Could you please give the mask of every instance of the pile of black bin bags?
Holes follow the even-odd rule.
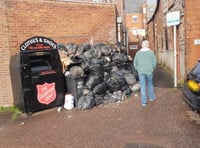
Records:
[[[99,43],[94,45],[86,44],[78,44],[70,43],[66,45],[59,45],[58,49],[65,53],[71,59],[72,63],[69,64],[65,70],[65,76],[72,76],[84,78],[83,83],[76,89],[80,89],[76,92],[81,92],[81,94],[77,100],[77,108],[83,110],[90,109],[95,106],[104,103],[110,103],[123,100],[127,98],[133,91],[138,91],[139,87],[137,82],[138,80],[136,71],[134,70],[132,60],[129,60],[126,50],[124,46],[115,44],[113,45],[106,45],[103,43]]]

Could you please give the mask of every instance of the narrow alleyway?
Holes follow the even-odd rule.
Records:
[[[156,87],[171,88],[174,86],[174,82],[172,81],[174,81],[172,76],[167,69],[162,66],[163,65],[158,65],[157,68],[154,73],[154,86]]]
[[[63,110],[59,113],[56,108],[36,113],[26,119],[22,117],[14,121],[10,119],[6,118],[5,114],[0,114],[0,139],[1,147],[24,148],[36,148],[40,147],[47,148],[168,148],[193,147],[198,148],[199,146],[200,125],[192,119],[190,115],[194,115],[195,117],[199,117],[199,115],[191,111],[191,108],[186,104],[182,98],[182,94],[181,89],[173,89],[173,78],[160,67],[155,71],[155,78],[154,82],[155,86],[155,91],[158,98],[152,102],[148,102],[146,107],[142,107],[140,103],[140,96],[134,95],[134,94],[124,101],[115,103],[99,105],[89,110],[83,111],[75,109],[71,111]]]

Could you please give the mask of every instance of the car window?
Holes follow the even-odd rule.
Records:
[[[200,82],[200,63],[199,63],[191,70],[190,75],[194,76],[192,77],[195,78],[196,81]]]
[[[195,74],[199,74],[200,72],[200,63],[199,63],[193,68],[192,73]]]

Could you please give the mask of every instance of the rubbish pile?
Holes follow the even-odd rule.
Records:
[[[137,92],[139,89],[137,74],[133,66],[132,61],[127,54],[125,47],[121,45],[107,45],[103,43],[92,45],[86,43],[80,44],[69,43],[66,45],[62,45],[60,44],[58,48],[63,65],[63,69],[66,81],[66,91],[74,96],[75,102],[75,106],[79,109],[83,110],[90,109],[97,105],[104,103],[110,103],[124,100],[133,92]]]

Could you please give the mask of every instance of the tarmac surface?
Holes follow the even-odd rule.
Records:
[[[148,102],[146,107],[142,107],[140,103],[140,98],[139,94],[133,94],[126,100],[119,102],[99,105],[89,110],[78,110],[76,109],[68,111],[64,109],[58,113],[57,108],[41,111],[33,114],[27,117],[22,116],[14,120],[10,118],[10,113],[0,113],[0,147],[3,148],[200,148],[200,119],[199,114],[194,112],[184,101],[182,97],[182,88],[173,88],[173,79],[170,74],[160,67],[155,70],[154,81],[155,91],[157,99],[151,102]]]

